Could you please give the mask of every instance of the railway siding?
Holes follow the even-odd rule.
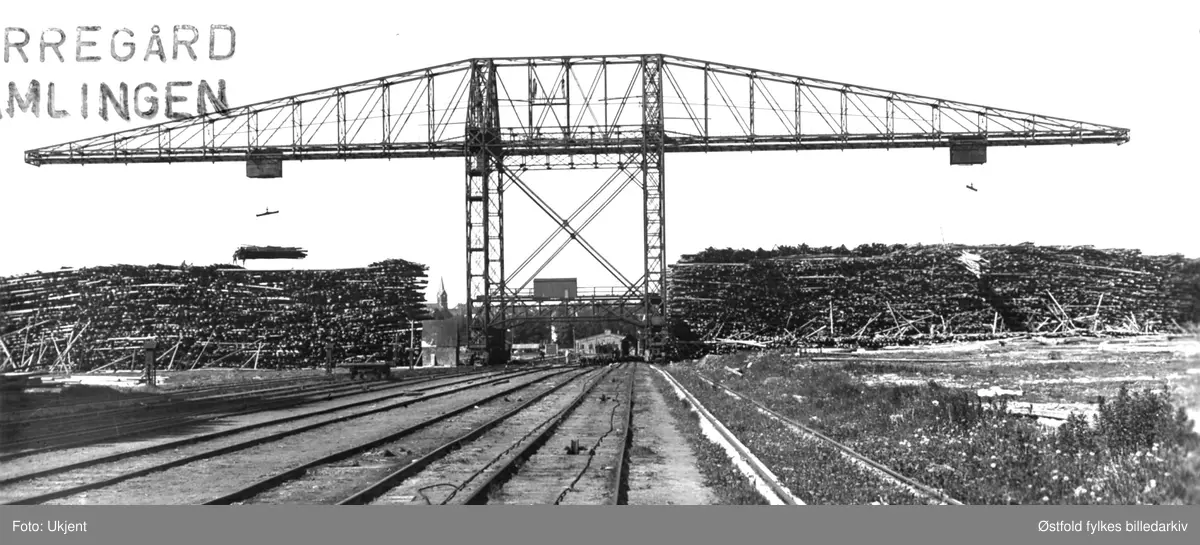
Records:
[[[358,402],[277,421],[263,421],[251,429],[204,440],[192,437],[193,443],[173,448],[156,447],[153,451],[8,484],[0,492],[3,501],[118,504],[127,503],[191,503],[202,498],[205,488],[217,483],[225,484],[243,479],[256,479],[268,467],[335,447],[340,441],[372,433],[409,419],[436,414],[452,406],[510,387],[517,374],[452,382],[425,388],[425,395],[387,403],[379,399]],[[103,483],[99,490],[82,489]],[[534,370],[534,375],[546,374],[548,370]]]
[[[17,443],[5,443],[12,450],[0,456],[0,484],[16,476],[41,469],[63,465],[64,461],[86,460],[164,444],[178,440],[179,434],[208,432],[217,433],[276,419],[316,413],[344,405],[379,398],[381,393],[406,389],[415,394],[438,385],[478,379],[486,375],[481,374],[477,377],[450,376],[408,379],[403,381],[356,384],[342,382],[330,384],[322,390],[302,391],[292,396],[285,395],[276,399],[249,403],[231,408],[214,408],[209,413],[185,414],[164,417],[150,421],[126,418],[121,415],[110,415],[91,422],[93,433],[64,434],[72,438],[59,441],[48,435],[24,445]]]
[[[264,491],[250,497],[237,493],[207,503],[222,504],[236,501],[240,503],[336,503],[357,496],[377,483],[391,479],[399,472],[416,471],[412,466],[422,459],[435,455],[435,451],[450,441],[458,441],[475,434],[509,412],[521,410],[584,376],[588,372],[575,370],[559,375],[526,382],[514,391],[504,391],[489,399],[473,402],[396,433],[379,441],[351,448],[358,453],[347,456],[335,454],[315,465],[305,464],[291,471],[300,475],[290,478],[285,473],[273,478],[278,484],[263,480]]]
[[[517,471],[488,496],[488,504],[557,504],[578,505],[617,504],[623,501],[623,484],[630,402],[638,366],[634,363],[615,370],[586,395],[582,402],[568,414],[534,454],[521,462]],[[579,446],[579,452],[569,452],[573,441]]]
[[[584,382],[577,382],[547,397],[496,426],[480,437],[462,445],[458,449],[431,463],[420,473],[404,481],[377,498],[373,503],[389,505],[463,503],[476,491],[485,486],[496,472],[524,445],[528,445],[537,432],[544,429],[555,417],[588,393],[597,381],[602,381],[605,374]]]

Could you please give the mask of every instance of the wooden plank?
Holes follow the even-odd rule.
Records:
[[[49,367],[52,372],[57,368],[63,356],[63,352],[59,349],[56,338],[52,337],[50,339],[57,355],[53,363]]]
[[[0,371],[6,368],[11,364],[15,366],[15,361],[12,356],[4,342],[2,338],[0,338],[0,350],[4,350],[3,351],[6,357],[6,361],[4,365],[0,366]]]
[[[99,371],[117,364],[131,357],[133,355],[126,355],[113,362],[109,363],[97,368],[91,370],[83,374],[91,374],[97,371]]]
[[[65,355],[68,359],[68,369],[73,370],[73,366],[70,365],[69,358],[70,352],[76,343],[83,335],[90,326],[92,322],[90,321],[82,327],[78,333],[74,334],[68,342],[65,351]]]
[[[904,358],[861,356],[853,354],[846,354],[845,356],[839,357],[812,357],[808,360],[815,362],[846,362],[869,363],[918,363],[922,364],[941,363],[973,363],[979,361],[970,359],[948,359],[926,358]]]
[[[201,358],[207,350],[212,337],[210,336],[209,340],[206,340],[202,349],[191,366],[189,367],[189,371],[195,368],[198,363],[199,363]]]
[[[0,338],[16,335],[26,331],[31,328],[39,326],[50,322],[52,320],[45,320],[34,324],[30,324],[23,327],[17,330],[7,333],[0,335]]]
[[[210,365],[215,365],[223,361],[231,356],[245,352],[245,349],[240,348],[210,363]]]
[[[765,343],[755,341],[727,339],[718,339],[705,342],[708,344],[728,344],[741,345],[762,348],[768,347]]]
[[[180,339],[175,345],[172,351],[172,355],[167,369],[169,371],[173,369],[173,365],[179,349],[182,343],[182,339]]]
[[[882,315],[882,312],[879,312],[870,319],[868,321],[864,326],[857,331],[854,337],[861,337],[868,327],[873,323],[875,319]]]

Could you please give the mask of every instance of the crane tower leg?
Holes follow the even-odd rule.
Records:
[[[642,62],[643,88],[643,140],[640,169],[642,174],[644,251],[644,290],[645,318],[643,334],[651,361],[662,361],[669,341],[665,242],[664,143],[663,81],[662,71],[663,61],[662,55],[644,56]]]
[[[501,144],[495,66],[491,59],[472,60],[469,106],[466,129],[466,176],[467,300],[469,347],[476,352],[483,351],[488,355],[488,364],[501,364],[506,360],[503,331],[497,331],[496,324],[503,324],[503,317],[498,314],[504,306],[503,205],[502,186],[503,152]]]

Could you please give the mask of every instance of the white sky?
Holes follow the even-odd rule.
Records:
[[[171,80],[226,79],[231,107],[472,57],[664,53],[1129,128],[1129,145],[989,149],[985,166],[950,167],[947,150],[829,151],[669,155],[666,170],[668,260],[709,247],[768,248],[778,244],[999,243],[1078,244],[1200,256],[1197,233],[1197,169],[1200,11],[1196,2],[1099,3],[1095,2],[820,2],[659,3],[642,1],[573,4],[568,2],[338,2],[309,10],[296,3],[235,2],[155,3],[154,8],[89,2],[55,2],[47,9],[26,1],[5,7],[2,26],[24,28],[35,36],[51,26],[68,31],[67,63],[30,61],[5,63],[0,85],[55,82],[70,119],[0,116],[0,275],[117,263],[225,263],[239,244],[302,246],[311,252],[306,260],[250,262],[250,268],[351,268],[395,256],[429,265],[431,301],[443,277],[453,304],[463,301],[465,278],[463,164],[458,159],[285,163],[283,179],[247,180],[244,164],[28,166],[22,151],[139,126],[148,122],[111,120],[78,117],[80,84],[153,82],[160,89]],[[232,24],[237,32],[237,54],[224,62],[201,60],[141,61],[150,28],[157,23],[168,37],[172,25]],[[629,189],[583,234],[634,280],[641,272],[640,198]],[[507,199],[506,236],[510,271],[553,229],[553,223],[513,190]],[[560,213],[567,216],[595,187],[600,171],[588,174],[541,174],[527,178]],[[581,285],[615,285],[614,280],[574,246],[541,275],[578,277]],[[98,24],[100,63],[73,62],[74,28]],[[125,64],[110,59],[107,36],[122,26],[134,30],[139,55]],[[282,213],[264,219],[253,216],[267,207]]]

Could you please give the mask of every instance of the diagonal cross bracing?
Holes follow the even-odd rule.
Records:
[[[580,233],[581,229],[573,228],[568,220],[564,219],[526,184],[511,172],[505,170],[504,174],[509,177],[518,188],[524,193],[544,212],[554,220],[561,230],[567,232],[572,240],[577,242],[617,280],[627,287],[631,287],[632,283],[606,258],[595,249]],[[600,209],[601,211],[618,193],[613,193]],[[597,214],[592,214],[593,219]]]
[[[508,284],[512,285],[517,276],[561,233],[567,232],[569,224],[581,213],[614,182],[618,179],[618,175],[624,174],[626,178],[575,230],[576,233],[583,231],[634,179],[630,174],[623,170],[619,170],[611,176],[573,214],[557,226],[551,234],[506,280]],[[517,289],[518,292],[528,286],[556,256],[574,240],[582,245],[581,239],[575,236],[569,236]],[[613,266],[610,271],[617,280],[622,282],[627,288],[633,288],[635,284],[630,282]],[[607,270],[610,264],[599,256],[595,256]],[[523,189],[532,190],[525,185]],[[586,251],[591,246],[585,246]]]

